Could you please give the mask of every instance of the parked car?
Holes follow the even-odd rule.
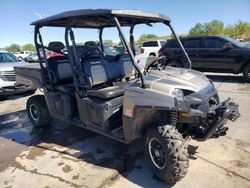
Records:
[[[140,52],[142,53],[137,53],[135,57],[135,58],[139,65],[143,71],[147,63],[148,59],[150,59],[150,60],[154,57],[158,57],[158,52],[161,48],[167,41],[165,40],[155,40],[151,41],[148,41],[143,43],[141,49],[140,47]]]
[[[13,52],[13,53],[18,59],[23,60],[28,56],[34,52],[31,51],[23,51],[19,52]]]
[[[115,56],[119,54],[119,52],[118,52],[111,47],[106,45],[103,45],[105,55]],[[101,50],[101,47],[99,46],[98,45],[98,49]]]
[[[243,44],[250,48],[250,41],[246,41],[248,42],[244,42]]]
[[[151,41],[148,41],[144,42],[141,48],[141,54],[144,54],[146,56],[158,56],[158,52],[162,46],[166,43],[166,40],[155,40]]]
[[[31,63],[35,63],[39,62],[39,61],[38,57],[37,52],[35,52],[29,55],[29,56],[25,58],[25,61]],[[50,51],[46,51],[47,58],[58,56],[63,56],[65,55],[61,54],[54,52]],[[43,60],[44,60],[44,56],[45,55],[41,54]]]
[[[24,59],[25,61],[31,63],[40,61],[38,60],[38,56],[36,52],[33,53],[29,55]]]
[[[10,52],[4,50],[0,50],[0,96],[5,96],[14,93],[18,93],[31,90],[34,90],[34,88],[30,86],[26,86],[21,84],[17,84],[16,81],[14,69],[14,67],[23,66],[27,65],[28,64],[20,60],[11,53],[8,53]]]
[[[197,37],[184,37],[180,39],[190,58],[192,62],[192,68],[201,71],[209,72],[230,73],[236,73],[234,74],[242,73],[246,81],[250,83],[250,48],[240,42],[229,37],[223,36],[201,36]],[[167,59],[167,63],[172,66],[179,67],[186,67],[186,62],[185,57],[177,43],[176,39],[170,39],[160,50],[158,55],[164,55]]]

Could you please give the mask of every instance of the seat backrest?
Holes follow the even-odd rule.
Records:
[[[98,58],[94,58],[88,59],[88,58],[83,61],[83,68],[84,72],[90,79],[92,86],[94,86],[102,84],[108,81],[109,79],[109,74],[106,67],[106,63],[104,59]]]
[[[73,78],[71,66],[68,60],[68,57],[64,56],[55,56],[57,57],[52,57],[48,59],[48,63],[49,69],[53,72],[56,77],[58,81],[70,79],[74,79]]]
[[[48,45],[48,49],[54,52],[61,53],[62,53],[62,51],[65,47],[65,46],[62,42],[56,41],[52,42],[51,41]]]
[[[136,72],[134,67],[129,56],[127,54],[123,54],[122,56],[121,54],[118,61],[120,65],[121,64],[123,76],[126,77],[134,76]]]
[[[84,72],[89,78],[92,85],[93,86],[99,85],[107,82],[110,80],[110,76],[109,72],[107,68],[107,62],[102,56],[99,52],[98,54],[97,46],[95,42],[91,41],[85,43],[86,51],[87,49],[86,57],[82,59],[83,70]]]

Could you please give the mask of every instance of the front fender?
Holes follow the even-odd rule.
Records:
[[[167,94],[150,88],[144,89],[137,87],[132,87],[127,89],[126,90],[124,96],[123,115],[130,118],[134,118],[134,110],[136,106],[139,107],[157,109],[171,110],[176,111],[178,108],[178,104],[176,98]]]

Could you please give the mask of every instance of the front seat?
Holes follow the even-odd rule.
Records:
[[[101,53],[98,51],[96,43],[94,41],[90,41],[85,43],[85,46],[87,50],[88,51],[86,56],[82,61],[84,73],[89,77],[91,85],[91,89],[87,91],[88,96],[96,97],[102,99],[108,100],[109,99],[118,97],[123,95],[124,93],[124,89],[117,86],[113,86],[109,85],[109,82],[111,82],[111,76],[108,67],[107,61],[103,58]]]

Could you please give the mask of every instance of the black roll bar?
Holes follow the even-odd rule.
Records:
[[[101,48],[102,53],[104,54],[104,49],[102,36],[103,34],[103,28],[100,28],[99,33],[99,40]]]
[[[47,57],[43,43],[42,37],[40,32],[40,28],[42,27],[36,25],[35,27],[35,31],[34,38],[35,46],[37,53],[41,70],[42,72],[42,78],[45,84],[46,83],[50,83],[54,81],[55,83],[55,78],[52,74],[52,73],[48,67],[48,61]],[[43,62],[43,60],[40,53],[40,47],[42,50],[42,52],[44,56],[44,59],[46,67],[44,67]],[[47,74],[48,78],[49,79],[46,79],[45,74]],[[46,87],[51,87],[47,85],[46,85]],[[47,71],[44,70],[46,69]]]
[[[129,46],[124,34],[121,28],[121,26],[117,18],[118,17],[113,17],[114,20],[118,29],[120,37],[123,43],[124,44],[127,51],[128,52],[133,64],[141,79],[141,86],[142,88],[146,88],[145,79],[143,74],[138,66],[134,57],[134,55],[130,47]]]
[[[80,97],[85,97],[86,95],[86,89],[89,88],[91,83],[88,81],[88,77],[83,73],[83,71],[80,59],[78,55],[76,46],[74,34],[71,27],[72,19],[69,19],[66,26],[65,31],[65,40],[66,46],[68,50],[68,55],[71,66],[72,71],[73,73],[73,77],[76,89]],[[71,49],[69,41],[69,35],[72,45],[72,51]]]
[[[165,23],[171,30],[171,31],[176,39],[180,48],[181,48],[189,64],[189,69],[193,68],[192,67],[192,63],[188,55],[181,42],[179,38],[176,34],[173,28],[170,23]]]
[[[130,46],[134,56],[136,55],[135,48],[134,38],[133,33],[135,25],[134,27],[134,25],[130,27]]]

